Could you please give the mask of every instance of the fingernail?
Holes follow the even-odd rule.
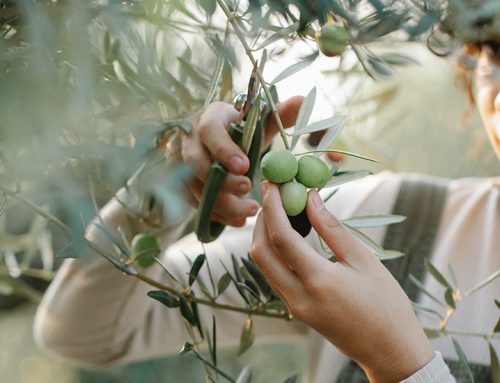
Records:
[[[242,171],[244,166],[245,161],[244,160],[242,157],[235,155],[237,156],[233,156],[230,161],[231,169],[234,171]]]
[[[236,192],[237,194],[242,195],[248,192],[249,188],[248,184],[245,182],[241,182],[237,187]]]
[[[324,206],[324,204],[320,195],[318,192],[313,192],[313,203],[315,208],[318,209],[318,210],[323,208]]]
[[[260,187],[261,189],[261,193],[263,197],[264,197],[267,191],[268,187],[268,186],[267,182],[263,182]]]

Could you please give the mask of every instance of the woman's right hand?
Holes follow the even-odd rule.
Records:
[[[292,228],[282,207],[278,187],[266,181],[263,185],[263,208],[255,226],[251,256],[270,284],[285,301],[293,317],[311,326],[362,367],[372,382],[398,382],[408,377],[429,362],[434,356],[431,345],[418,321],[408,298],[397,282],[377,258],[360,242],[327,210],[317,191],[311,190],[308,195],[307,214],[314,229],[336,255],[337,262],[333,263],[316,252],[305,239]]]
[[[192,195],[192,202],[196,207],[199,203],[207,176],[212,162],[217,159],[229,172],[215,204],[212,219],[226,225],[238,227],[243,226],[247,217],[255,215],[259,207],[257,201],[243,197],[251,191],[251,180],[245,176],[250,164],[247,156],[231,139],[227,130],[231,122],[236,122],[239,114],[231,104],[220,102],[213,102],[203,109],[194,114],[190,119],[192,123],[192,131],[188,134],[181,133],[181,140],[180,155],[182,161],[194,166],[194,177],[188,182],[188,187]],[[295,96],[277,106],[278,112],[285,128],[294,125],[303,97]],[[263,145],[268,146],[278,130],[275,118],[271,114],[265,128]]]

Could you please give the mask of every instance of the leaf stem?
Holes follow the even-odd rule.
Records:
[[[263,77],[261,69],[257,66],[256,72],[259,79],[261,85],[265,93],[273,113],[275,119],[282,139],[286,149],[289,150],[289,145],[286,136],[285,130],[276,107],[275,103],[269,88]],[[253,55],[251,49],[247,43],[244,35],[230,10],[225,3],[224,0],[216,0],[218,4],[221,8],[225,14],[229,21],[233,27],[238,38],[242,44],[245,50],[246,55],[248,56],[253,66],[256,66],[256,60]]]

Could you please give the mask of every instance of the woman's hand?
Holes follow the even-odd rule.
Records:
[[[244,225],[246,218],[256,214],[259,206],[257,202],[253,200],[240,198],[248,193],[251,189],[251,180],[244,176],[250,165],[247,157],[244,153],[232,140],[227,131],[230,123],[237,120],[239,113],[229,103],[215,102],[210,104],[191,118],[193,125],[192,131],[188,135],[182,134],[181,157],[184,162],[194,165],[195,173],[188,185],[193,197],[193,202],[196,206],[199,203],[206,178],[213,160],[219,160],[230,172],[227,177],[215,204],[212,219],[227,225],[238,227]],[[277,106],[280,117],[285,127],[289,127],[294,125],[303,97],[295,96]],[[271,114],[264,133],[264,145],[268,146],[278,130],[275,120]]]
[[[335,254],[338,261],[334,263],[322,257],[290,225],[287,217],[281,206],[279,191],[276,185],[269,183],[262,183],[263,208],[258,218],[254,233],[251,256],[270,284],[285,301],[293,317],[311,326],[348,356],[358,363],[373,382],[397,382],[406,378],[429,362],[433,357],[432,348],[415,315],[409,300],[397,282],[377,258],[361,243],[327,210],[317,191],[311,190],[308,196],[307,213],[313,227]]]

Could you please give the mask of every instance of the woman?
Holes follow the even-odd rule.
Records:
[[[338,220],[354,215],[390,214],[401,201],[398,196],[410,177],[382,173],[344,186],[325,206],[315,191],[309,192],[307,212],[316,233],[304,239],[292,230],[281,207],[276,185],[263,183],[263,208],[255,224],[236,229],[228,228],[218,241],[206,246],[215,280],[225,272],[219,265],[218,258],[228,264],[231,255],[244,256],[250,248],[252,257],[275,290],[282,296],[296,321],[286,322],[254,317],[256,333],[262,337],[301,335],[307,338],[311,346],[309,382],[357,381],[349,357],[360,366],[372,382],[453,382],[443,358],[457,359],[450,342],[442,339],[432,343],[427,339],[406,295],[388,271]],[[76,260],[66,262],[49,289],[38,311],[35,326],[35,336],[41,347],[86,365],[102,365],[117,362],[129,362],[177,352],[180,345],[187,339],[182,319],[177,312],[144,297],[150,287],[135,279],[122,275],[100,257],[88,262]],[[436,238],[429,254],[434,264],[441,269],[451,262],[461,283],[468,288],[500,268],[500,179],[467,179],[449,182],[443,188],[446,198],[439,200],[442,213],[435,223],[436,230],[428,236]],[[228,105],[215,103],[193,117],[193,131],[182,139],[182,158],[197,165],[196,176],[189,186],[195,199],[199,198],[211,157],[219,160],[232,171],[217,202],[214,218],[228,225],[241,227],[247,218],[256,214],[258,206],[255,201],[237,198],[250,190],[250,182],[243,175],[248,167],[248,160],[227,135],[225,128],[238,114]],[[500,157],[500,57],[497,40],[478,45],[476,77],[476,95],[483,122],[494,149]],[[460,330],[489,331],[499,316],[492,299],[498,298],[499,284],[497,280],[485,288],[475,300],[463,301],[453,318],[453,325]],[[184,277],[188,266],[183,253],[195,258],[202,248],[192,235],[174,243],[182,227],[176,223],[159,230],[164,250],[163,259],[176,274]],[[217,313],[219,328],[218,344],[227,344],[238,339],[244,315],[224,311]],[[489,362],[487,346],[483,340],[459,338],[470,362],[483,366]],[[116,201],[111,201],[100,214],[111,230],[127,225],[126,214]],[[286,126],[293,125],[301,99],[293,97],[279,107]],[[87,237],[111,252],[113,247],[95,226],[90,226]],[[317,237],[321,237],[337,256],[338,263],[328,262]],[[375,229],[370,234],[380,244],[388,235],[385,229]],[[434,293],[443,293],[435,281],[426,280],[426,288]],[[200,317],[211,318],[212,309],[199,305]],[[147,272],[160,281],[165,276],[158,267]],[[226,302],[238,302],[238,294],[228,289]],[[276,131],[272,121],[267,128],[267,143]],[[424,305],[430,302],[421,296]]]

